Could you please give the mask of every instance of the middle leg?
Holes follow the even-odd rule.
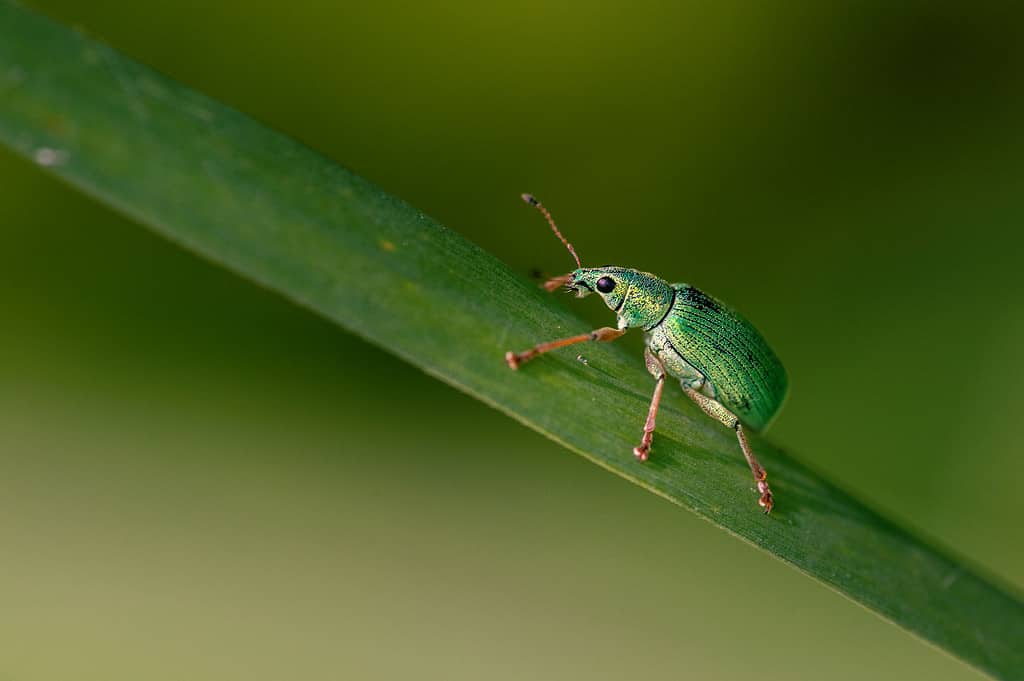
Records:
[[[653,354],[649,348],[645,348],[644,356],[648,371],[655,377],[656,383],[642,437],[641,444],[632,450],[639,461],[647,461],[655,429],[656,417],[664,386],[666,374],[664,367],[658,358]]]

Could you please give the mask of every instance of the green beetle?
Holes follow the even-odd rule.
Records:
[[[540,354],[571,344],[588,341],[611,341],[622,336],[630,328],[641,328],[645,335],[645,362],[656,383],[640,444],[632,450],[639,461],[646,461],[650,452],[656,417],[666,376],[677,378],[686,394],[707,414],[735,431],[760,493],[759,503],[767,515],[773,508],[773,499],[764,470],[748,443],[744,427],[758,432],[766,428],[782,406],[789,385],[784,367],[758,331],[748,321],[715,298],[687,284],[670,284],[655,275],[628,268],[611,266],[584,268],[571,244],[561,234],[547,209],[529,193],[522,198],[540,211],[576,261],[578,269],[544,283],[549,292],[563,285],[580,297],[596,292],[617,316],[617,328],[604,327],[588,333],[539,344],[523,352],[507,352],[505,359],[512,370]]]

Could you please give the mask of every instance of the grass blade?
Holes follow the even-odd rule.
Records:
[[[587,330],[585,325],[549,296],[458,235],[321,156],[237,112],[172,81],[94,41],[5,0],[0,0],[0,141],[89,194],[190,249],[302,304],[497,408],[617,474],[704,517],[940,647],[1001,679],[1024,679],[1024,606],[1016,595],[878,515],[763,439],[753,441],[771,473],[778,506],[770,519],[758,513],[749,473],[731,434],[684,404],[663,407],[653,461],[641,466],[630,456],[652,387],[640,360],[613,346],[587,347],[588,367],[576,361],[571,350],[552,355],[513,375],[504,364],[503,353],[545,339]]]

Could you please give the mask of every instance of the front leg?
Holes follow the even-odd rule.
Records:
[[[525,351],[518,353],[510,351],[506,353],[505,359],[511,369],[516,370],[521,364],[549,351],[577,343],[590,341],[607,342],[617,339],[626,333],[626,329],[616,329],[609,327],[603,327],[587,333],[539,344]]]

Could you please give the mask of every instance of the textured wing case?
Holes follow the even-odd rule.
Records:
[[[748,322],[719,301],[697,289],[684,284],[675,284],[676,298],[672,311],[661,324],[661,330],[675,351],[688,363],[704,375],[716,391],[718,401],[738,416],[743,423],[757,430],[765,428],[782,405],[787,390],[788,380],[782,364],[756,329]]]

